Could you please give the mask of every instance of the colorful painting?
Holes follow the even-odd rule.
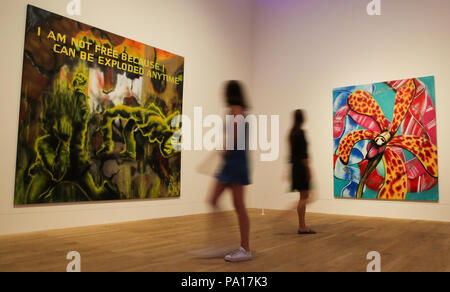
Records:
[[[434,77],[425,77],[400,80],[357,86],[342,87],[333,90],[334,138],[334,197],[389,200],[438,201],[438,166]]]
[[[143,44],[29,5],[27,13],[21,92],[15,190],[15,205],[91,201],[161,198],[180,196],[180,171],[181,155],[175,146],[180,140],[180,116],[182,112],[184,58],[157,48]]]

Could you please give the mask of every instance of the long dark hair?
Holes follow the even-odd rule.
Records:
[[[302,126],[304,122],[304,117],[303,110],[299,109],[298,109],[294,111],[293,119],[294,117],[294,122],[290,132],[289,139],[291,146],[293,143],[294,138],[301,134],[302,128]]]
[[[235,80],[231,80],[226,83],[225,90],[225,94],[226,102],[228,106],[241,106],[245,109],[249,108],[248,107],[245,96],[242,86],[240,82]]]

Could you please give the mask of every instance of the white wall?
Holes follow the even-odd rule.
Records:
[[[150,0],[121,1],[99,0],[82,0],[82,14],[74,19],[125,37],[181,55],[185,57],[184,113],[192,117],[194,106],[203,106],[205,114],[222,112],[222,82],[228,79],[242,79],[250,86],[251,54],[251,2],[239,0],[172,0],[168,1]],[[16,233],[48,229],[146,219],[150,218],[178,216],[206,212],[205,198],[211,179],[193,171],[197,165],[208,154],[201,152],[182,152],[182,187],[180,199],[100,203],[92,203],[15,208],[13,204],[17,135],[20,91],[26,11],[26,4],[31,4],[67,17],[66,6],[70,0],[41,0],[37,1],[17,0],[1,0],[0,29],[2,40],[0,79],[2,91],[2,105],[0,109],[0,154],[0,234]]]
[[[450,26],[450,0],[382,0],[382,15],[369,17],[366,13],[367,0],[316,0],[312,1],[290,0],[259,0],[254,18],[256,30],[254,36],[253,95],[260,100],[255,110],[261,113],[277,113],[281,115],[282,149],[287,149],[286,136],[291,124],[291,112],[297,108],[305,108],[309,119],[305,126],[309,138],[314,176],[316,202],[310,206],[310,211],[327,213],[450,221],[450,170],[448,166],[450,154],[447,150],[450,140],[450,116],[447,112],[450,107],[449,97],[450,87],[450,39],[447,31]],[[333,198],[332,139],[332,88],[430,75],[435,75],[440,179],[440,203],[345,200]],[[258,164],[254,189],[253,205],[257,207],[274,208],[286,208],[298,196],[285,194],[289,185],[280,179],[286,168],[286,151],[278,162]]]

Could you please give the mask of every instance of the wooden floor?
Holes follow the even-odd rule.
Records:
[[[203,271],[211,272],[220,271],[244,272],[287,271],[365,271],[368,263],[366,256],[369,251],[379,251],[382,257],[382,271],[450,271],[450,223],[384,219],[316,214],[307,214],[310,225],[319,233],[315,235],[301,236],[296,234],[296,213],[292,211],[265,211],[265,216],[261,216],[261,210],[249,210],[252,224],[251,241],[254,257],[253,261],[241,263],[226,263],[222,258],[210,259],[202,259],[194,256],[189,252],[209,246],[227,245],[231,242],[237,243],[238,235],[237,223],[233,212],[218,213],[214,215],[198,215],[107,225],[58,230],[0,237],[0,271],[65,271],[68,263],[66,256],[69,251],[78,251],[81,255],[82,271]]]

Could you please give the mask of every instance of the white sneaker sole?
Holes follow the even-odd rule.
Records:
[[[224,260],[228,262],[239,262],[248,261],[252,260],[252,256],[248,256],[250,257],[238,258],[229,258],[225,257]]]

